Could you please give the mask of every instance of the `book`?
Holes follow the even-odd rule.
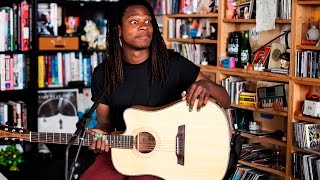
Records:
[[[66,89],[62,90],[42,90],[38,91],[38,109],[37,113],[38,117],[38,131],[41,132],[70,133],[74,133],[76,129],[76,124],[78,120],[77,111],[77,105],[78,89]]]

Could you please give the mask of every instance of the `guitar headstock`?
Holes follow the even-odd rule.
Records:
[[[0,129],[0,139],[9,140],[13,140],[28,141],[30,140],[30,136],[28,131],[24,129],[20,128],[11,127],[7,126],[1,126]]]

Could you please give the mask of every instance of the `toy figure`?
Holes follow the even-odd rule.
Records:
[[[99,31],[96,25],[93,21],[89,20],[86,20],[86,24],[84,28],[84,30],[86,34],[81,36],[81,40],[84,41],[88,42],[88,47],[89,49],[93,49],[97,48],[97,44],[98,44],[97,40],[99,35]]]
[[[286,52],[282,53],[279,57],[281,66],[281,69],[289,69],[290,59],[290,53]]]

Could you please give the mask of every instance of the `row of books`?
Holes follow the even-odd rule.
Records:
[[[221,85],[225,88],[229,95],[231,100],[231,103],[238,104],[239,104],[239,97],[241,92],[244,92],[249,90],[249,81],[245,80],[241,77],[233,76],[229,76],[221,81]]]
[[[24,51],[28,51],[30,48],[31,27],[30,24],[31,20],[30,15],[31,7],[29,3],[25,1],[20,2],[22,3],[13,3],[12,7],[0,7],[0,25],[1,23],[0,30],[0,51],[15,51],[19,50]]]
[[[255,169],[251,167],[246,166],[238,164],[235,172],[231,179],[232,180],[268,180],[269,178],[269,174],[266,173]]]
[[[293,153],[292,156],[292,176],[296,178],[299,178],[303,180],[316,180],[320,179],[320,157],[317,155],[311,154]]]
[[[169,18],[168,35],[169,38],[208,38],[212,36],[214,35],[212,34],[217,34],[217,25],[209,22],[209,20],[205,18]],[[212,26],[216,26],[216,27],[214,27]]]
[[[180,52],[181,55],[198,65],[200,64],[204,61],[211,65],[216,65],[216,50],[217,50],[216,46],[206,46],[202,44],[195,44],[183,43],[173,42],[172,45],[174,51],[179,52]]]
[[[229,95],[232,103],[237,104],[256,107],[256,104],[259,104],[259,108],[267,108],[272,109],[277,108],[277,110],[286,112],[287,108],[288,84],[276,82],[266,81],[258,81],[254,83],[246,80],[241,77],[235,76],[229,76],[221,81],[221,85],[225,88]],[[279,88],[282,90],[280,95],[279,92]]]
[[[8,126],[20,128],[27,128],[27,106],[25,102],[21,101],[10,101],[6,102],[0,102],[0,125],[3,126]]]
[[[81,52],[75,52],[65,53],[59,52],[55,55],[44,55],[38,56],[38,88],[51,87],[62,87],[67,86],[70,81],[84,81],[84,84],[87,86],[91,84],[91,77],[93,69],[104,60],[104,54],[101,52],[96,53],[96,52],[91,55],[85,55]]]
[[[240,160],[251,163],[261,166],[272,168],[276,168],[279,166],[280,168],[280,164],[285,162],[281,162],[280,152],[275,150],[273,150],[264,146],[259,143],[251,143],[249,144],[243,144],[242,150],[240,154]]]
[[[210,0],[209,1],[205,0],[166,0],[167,8],[167,13],[170,14],[175,14],[179,13],[184,14],[201,13],[205,13],[213,11],[212,7],[218,5],[218,1]]]
[[[277,5],[277,15],[276,17],[280,19],[291,19],[292,12],[291,11],[292,4],[292,0],[278,0],[276,1]]]
[[[319,136],[320,132],[320,124],[317,124],[305,122],[295,122],[294,125],[294,140],[295,146],[299,147],[300,148],[319,149],[320,144],[320,140]]]
[[[320,53],[315,51],[298,51],[297,53],[296,51],[295,62],[295,76],[298,77],[319,78],[320,78],[320,60],[319,62],[320,57]]]
[[[28,74],[27,73],[27,66],[29,59],[25,54],[15,54],[11,55],[5,54],[0,54],[0,90],[2,91],[23,89],[27,87],[27,82],[26,82]]]

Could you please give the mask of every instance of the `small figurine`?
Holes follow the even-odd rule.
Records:
[[[212,10],[210,6],[210,0],[204,0],[200,1],[198,6],[198,10],[197,10],[199,14],[205,14],[211,12],[212,12]]]
[[[84,30],[86,34],[81,36],[81,40],[87,42],[88,42],[88,48],[91,49],[96,49],[98,44],[97,39],[98,41],[99,31],[96,25],[93,21],[89,20],[86,20],[86,26],[85,24]]]
[[[281,66],[281,69],[289,69],[290,59],[290,53],[286,52],[282,53],[279,57]]]

